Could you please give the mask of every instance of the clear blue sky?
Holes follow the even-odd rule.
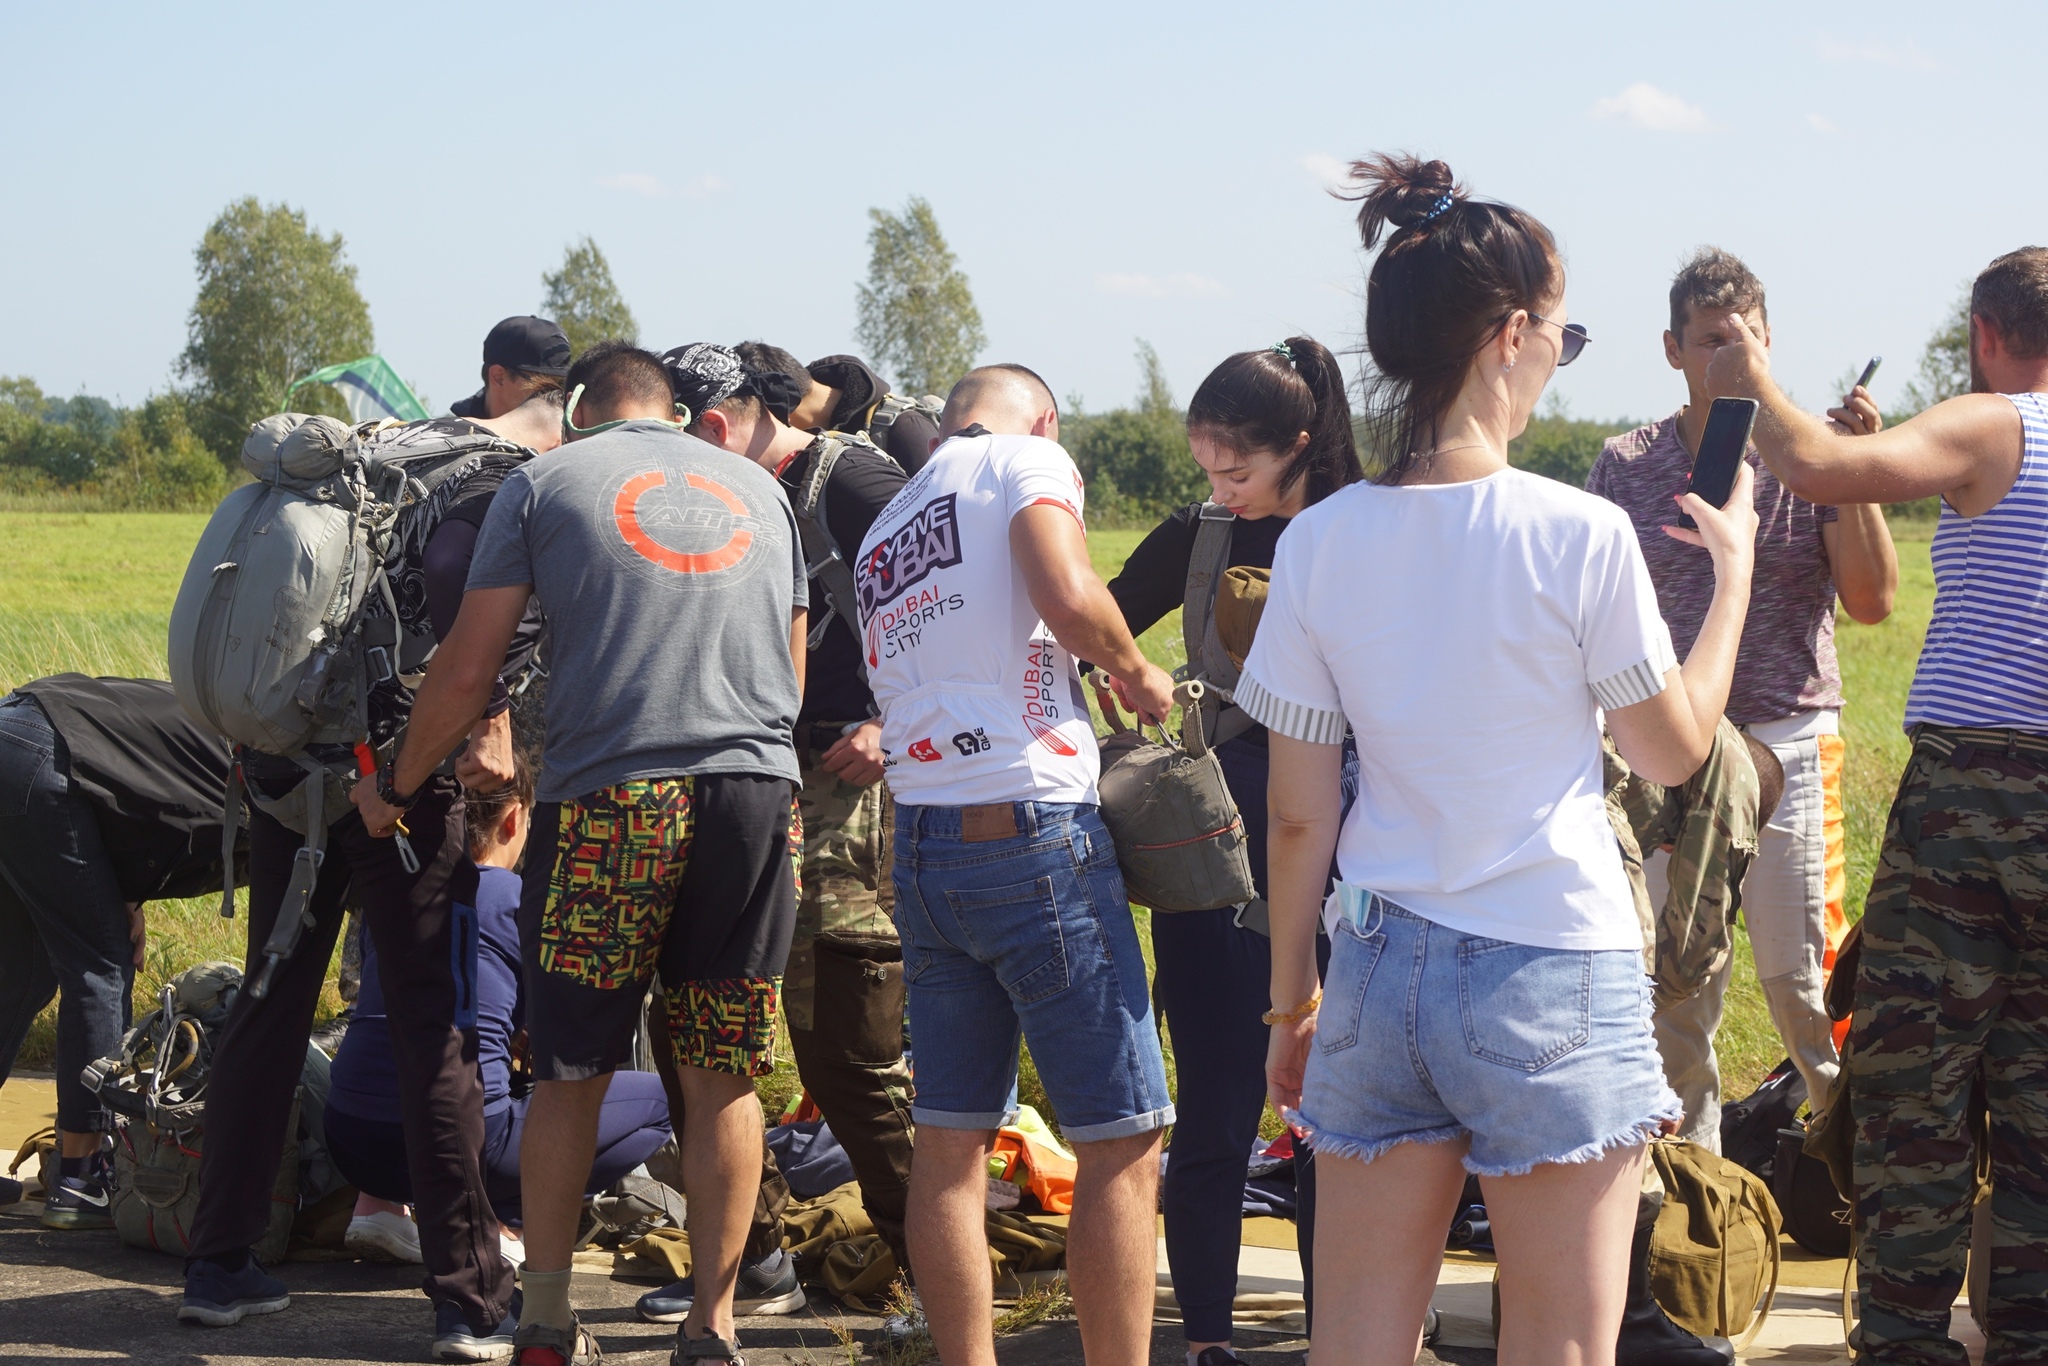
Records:
[[[1659,415],[1683,396],[1658,347],[1668,275],[1683,252],[1710,241],[1742,254],[1768,284],[1779,374],[1811,406],[1842,372],[1881,352],[1880,401],[1893,399],[1958,288],[1997,252],[2048,238],[2042,61],[2048,6],[2011,4],[1572,4],[809,5],[8,5],[0,9],[0,108],[16,158],[0,223],[0,372],[131,402],[171,382],[194,286],[191,251],[212,216],[239,195],[290,203],[347,240],[384,354],[440,407],[474,387],[481,336],[498,317],[538,306],[541,276],[585,232],[603,247],[650,344],[764,337],[806,356],[850,348],[869,208],[927,196],[972,280],[995,358],[1024,361],[1094,408],[1125,402],[1135,389],[1134,338],[1154,343],[1182,400],[1222,356],[1303,329],[1343,348],[1359,344],[1363,265],[1348,209],[1322,193],[1328,166],[1373,148],[1407,148],[1444,157],[1480,193],[1521,203],[1553,226],[1569,254],[1571,311],[1596,341],[1555,386],[1578,415]]]

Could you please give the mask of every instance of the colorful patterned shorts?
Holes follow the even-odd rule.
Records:
[[[780,985],[795,919],[802,838],[793,783],[783,778],[751,774],[711,774],[629,781],[568,802],[538,805],[525,870],[521,918],[529,1037],[539,1079],[581,1080],[614,1070],[628,1058],[649,980],[658,975],[675,1063],[738,1075],[760,1076],[772,1070]]]

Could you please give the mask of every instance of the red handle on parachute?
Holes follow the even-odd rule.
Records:
[[[354,752],[358,765],[358,778],[371,776],[376,772],[377,766],[374,752],[367,742],[358,742],[354,747]]]

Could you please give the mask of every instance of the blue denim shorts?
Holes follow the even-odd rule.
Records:
[[[1369,1161],[1402,1142],[1436,1142],[1471,1136],[1464,1167],[1480,1176],[1523,1175],[1539,1164],[1594,1161],[1612,1148],[1645,1143],[1683,1109],[1666,1082],[1650,1025],[1650,991],[1640,952],[1547,949],[1469,935],[1432,923],[1379,896],[1340,883],[1341,906],[1299,1115],[1317,1151]]]
[[[1014,834],[997,834],[983,824],[972,841],[963,837],[962,807],[898,806],[894,850],[895,916],[903,947],[916,1090],[913,1120],[942,1128],[993,1129],[1015,1121],[1020,1034],[1027,1041],[1064,1136],[1074,1142],[1098,1141],[1150,1132],[1174,1121],[1141,951],[1109,833],[1091,804],[1012,803]]]

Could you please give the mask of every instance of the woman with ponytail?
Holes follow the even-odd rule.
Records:
[[[1153,915],[1155,993],[1172,1038],[1178,1079],[1177,1118],[1162,1188],[1168,1258],[1192,1366],[1226,1366],[1240,1360],[1230,1351],[1246,1158],[1256,1139],[1264,1102],[1265,1012],[1272,957],[1264,925],[1267,733],[1234,707],[1212,708],[1204,720],[1228,737],[1215,747],[1246,828],[1255,884],[1261,899],[1249,907]],[[1181,508],[1147,536],[1109,586],[1135,635],[1185,604],[1193,572],[1204,599],[1185,619],[1191,675],[1228,692],[1245,645],[1213,627],[1215,599],[1231,567],[1266,571],[1290,519],[1361,476],[1342,370],[1328,348],[1301,336],[1227,358],[1202,382],[1190,404],[1187,420],[1191,452],[1211,481],[1214,502]],[[1312,1185],[1303,1152],[1296,1167],[1299,1217],[1304,1234],[1311,1226]],[[1306,1285],[1311,1240],[1300,1239]]]
[[[1265,610],[1234,701],[1270,729],[1271,1100],[1317,1151],[1319,1290],[1312,1362],[1413,1363],[1455,1205],[1468,1172],[1480,1177],[1500,1265],[1501,1362],[1613,1362],[1628,1289],[1631,1239],[1647,1142],[1680,1118],[1651,1034],[1640,930],[1602,798],[1601,717],[1633,770],[1658,783],[1684,782],[1706,758],[1724,705],[1746,608],[1756,523],[1745,466],[1727,511],[1684,497],[1698,530],[1666,529],[1711,557],[1718,588],[1693,651],[1678,665],[1627,514],[1586,492],[1509,467],[1506,456],[1556,369],[1581,354],[1588,334],[1568,319],[1563,266],[1550,231],[1521,209],[1471,199],[1443,163],[1386,155],[1353,164],[1364,247],[1382,246],[1370,272],[1365,309],[1376,472],[1297,515],[1276,552]],[[1357,802],[1345,813],[1336,792],[1346,736],[1354,737],[1360,770]],[[1331,939],[1327,968],[1317,970],[1318,925]],[[1340,880],[1324,897],[1333,852]]]

